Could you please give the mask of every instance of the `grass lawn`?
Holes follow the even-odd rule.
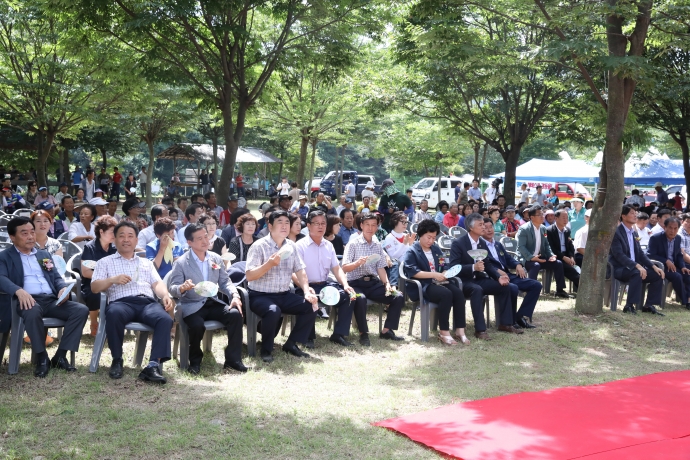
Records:
[[[181,374],[173,360],[165,365],[168,385],[154,386],[136,381],[139,370],[131,367],[133,336],[128,336],[125,352],[126,374],[120,381],[111,381],[107,374],[111,355],[105,350],[98,374],[88,373],[92,340],[85,334],[76,375],[53,371],[43,380],[33,378],[29,348],[24,349],[19,375],[7,376],[5,362],[0,370],[0,458],[110,458],[233,458],[340,459],[439,458],[432,451],[384,429],[371,426],[371,422],[463,401],[571,385],[585,385],[656,372],[687,369],[690,358],[690,312],[674,304],[667,306],[665,318],[642,314],[633,317],[608,311],[594,318],[576,314],[572,300],[556,301],[548,297],[540,302],[534,319],[539,328],[518,336],[489,331],[494,340],[449,348],[434,340],[426,344],[408,337],[402,345],[372,338],[372,348],[355,347],[346,350],[328,342],[327,320],[317,321],[317,346],[310,360],[297,359],[277,350],[275,363],[266,366],[257,359],[245,358],[245,364],[254,368],[244,375],[222,372],[224,337],[216,334],[212,353],[205,355],[200,378]],[[410,316],[409,307],[403,311],[400,333],[405,333]],[[377,318],[374,310],[369,319],[370,327],[376,327]],[[419,321],[414,336],[419,337]]]

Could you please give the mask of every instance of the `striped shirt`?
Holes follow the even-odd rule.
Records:
[[[114,276],[125,275],[131,277],[132,281],[123,285],[114,284],[107,289],[108,301],[112,302],[124,297],[144,295],[150,297],[155,297],[152,288],[153,284],[162,281],[152,262],[145,258],[134,256],[129,259],[125,259],[119,252],[101,259],[97,263],[92,278],[92,282],[109,278]]]
[[[377,254],[381,257],[376,264],[365,264],[346,274],[348,281],[356,280],[366,276],[378,276],[378,269],[387,267],[387,262],[386,255],[381,244],[373,238],[371,243],[367,243],[363,235],[353,235],[345,248],[342,264],[348,264],[356,261],[363,257],[367,257],[373,254]]]
[[[287,245],[292,246],[293,252],[291,256],[281,261],[279,265],[271,268],[262,276],[258,279],[253,281],[248,281],[248,287],[252,290],[267,293],[277,293],[289,291],[292,274],[304,269],[305,265],[295,247],[295,243],[286,238],[283,242],[280,248],[278,245],[269,234],[253,243],[247,255],[246,270],[256,269],[266,263],[271,256]]]

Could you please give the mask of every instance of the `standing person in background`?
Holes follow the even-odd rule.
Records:
[[[125,183],[125,200],[127,201],[136,198],[136,193],[137,183],[135,179],[134,180],[134,175],[130,173]]]
[[[656,182],[654,186],[655,189],[657,193],[656,197],[656,201],[659,205],[661,207],[665,207],[667,202],[669,201],[669,198],[667,193],[663,188],[663,184],[660,182]]]
[[[241,173],[238,173],[236,177],[236,183],[238,196],[245,197],[244,184],[244,179]]]
[[[478,202],[481,201],[482,195],[482,194],[481,190],[479,186],[479,182],[476,178],[472,182],[472,186],[473,187],[468,190],[468,196],[469,198]]]
[[[147,195],[146,186],[148,182],[148,177],[146,169],[146,167],[142,166],[141,171],[139,175],[139,182],[141,189],[141,194],[144,199]]]
[[[112,179],[112,186],[110,194],[110,198],[116,198],[117,201],[119,201],[120,192],[120,188],[123,178],[119,171],[118,167],[114,167],[114,173]]]
[[[100,174],[99,174],[98,178],[99,188],[106,194],[108,193],[111,179],[111,176],[106,172],[105,168],[101,168]]]
[[[485,202],[487,206],[492,205],[494,200],[500,193],[499,189],[500,185],[504,180],[497,178],[491,183],[491,187],[487,188],[484,195]]]
[[[259,194],[259,190],[260,180],[257,173],[255,173],[252,182],[252,198],[258,198]]]
[[[297,183],[296,182],[292,182],[291,184],[291,188],[288,194],[289,197],[290,195],[291,200],[293,203],[298,201],[299,200],[300,190]]]
[[[93,198],[94,198],[97,187],[96,183],[95,174],[94,170],[88,169],[86,172],[86,177],[82,180],[80,188],[84,190],[84,200],[87,202]]]
[[[202,169],[200,172],[199,176],[199,180],[201,187],[201,191],[204,195],[205,194],[210,190],[209,177],[209,176],[206,169]]]
[[[456,199],[457,204],[467,204],[469,200],[468,193],[470,186],[469,182],[464,182],[462,190],[460,190]],[[458,187],[460,187],[460,185],[458,182]]]
[[[530,200],[529,199],[529,194],[530,190],[527,187],[527,183],[523,182],[521,186],[521,190],[520,201],[522,203],[529,204]]]
[[[84,178],[81,168],[78,166],[72,174],[72,180],[73,186],[72,195],[76,195],[77,191],[81,187],[82,181]]]
[[[290,185],[288,182],[287,176],[283,176],[282,179],[281,183],[276,187],[276,191],[281,195],[288,195],[290,191]]]
[[[209,175],[209,184],[211,188],[211,190],[216,190],[217,186],[217,171],[214,167]]]
[[[381,188],[382,197],[380,201],[378,210],[384,217],[382,227],[385,231],[389,231],[393,228],[390,224],[390,218],[393,213],[397,211],[401,211],[405,212],[412,204],[411,200],[397,189],[393,180],[389,178],[383,181]]]
[[[544,206],[547,199],[546,195],[542,193],[542,187],[541,185],[537,185],[536,189],[536,193],[532,196],[532,204],[537,204],[541,206]]]
[[[353,204],[353,207],[356,207],[356,187],[351,178],[346,186],[346,194],[347,198],[351,199]]]

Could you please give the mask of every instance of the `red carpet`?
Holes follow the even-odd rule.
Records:
[[[649,375],[592,386],[570,387],[534,393],[523,393],[446,406],[420,413],[379,422],[374,424],[397,431],[446,455],[467,460],[484,459],[499,460],[518,459],[551,460],[571,459],[602,460],[624,459],[629,460],[690,460],[690,370]]]

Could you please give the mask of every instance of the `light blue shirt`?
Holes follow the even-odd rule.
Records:
[[[177,233],[177,240],[183,250],[187,248],[188,247],[187,240],[184,234],[184,231],[189,224],[187,224],[179,229]]]
[[[634,231],[631,229],[625,228],[629,245],[630,251],[630,258],[634,261],[636,261],[635,257],[634,238]]]
[[[473,187],[468,190],[468,197],[477,201],[481,200],[482,193],[480,188],[475,188]]]
[[[22,253],[15,247],[20,256],[24,273],[24,280],[23,289],[31,295],[40,294],[53,294],[51,287],[46,278],[36,256],[37,251],[34,247],[29,255]]]
[[[353,227],[350,229],[348,229],[343,225],[342,224],[339,234],[343,242],[343,245],[347,245],[352,235],[357,235],[359,232]]]
[[[204,281],[208,281],[208,274],[209,264],[208,259],[206,256],[203,262],[199,259],[194,251],[190,249],[190,253],[191,253],[193,259],[197,265],[202,275]]]

